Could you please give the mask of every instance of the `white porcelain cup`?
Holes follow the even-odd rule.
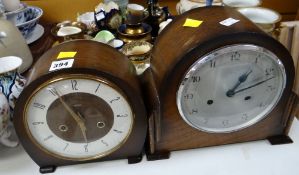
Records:
[[[2,0],[2,3],[6,11],[10,12],[13,11],[18,10],[20,7],[20,0]]]

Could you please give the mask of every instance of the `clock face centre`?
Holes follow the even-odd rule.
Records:
[[[84,120],[86,128],[88,128],[88,132],[86,132],[87,140],[91,142],[99,139],[106,135],[109,132],[113,125],[114,118],[113,112],[109,105],[103,100],[94,95],[89,94],[79,92],[81,93],[72,93],[61,96],[64,100],[75,112],[80,114]],[[85,143],[84,137],[83,137],[80,129],[77,125],[76,121],[72,117],[68,111],[61,104],[61,102],[58,97],[50,106],[47,113],[47,123],[52,132],[59,137],[64,140],[72,142]]]

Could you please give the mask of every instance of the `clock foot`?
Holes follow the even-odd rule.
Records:
[[[168,151],[164,151],[162,152],[158,152],[154,153],[150,154],[152,153],[147,154],[147,160],[150,161],[160,160],[165,159],[169,159],[170,155],[170,152]]]
[[[39,170],[41,174],[51,173],[55,172],[56,168],[56,166],[46,166],[44,167],[40,167],[40,170]]]
[[[135,164],[141,162],[143,156],[142,152],[140,155],[136,156],[128,157],[128,164]]]
[[[272,145],[289,144],[294,142],[292,140],[289,136],[285,135],[278,135],[276,136],[272,136],[267,138],[267,139],[270,143]]]

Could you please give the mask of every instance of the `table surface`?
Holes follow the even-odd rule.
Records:
[[[103,174],[120,175],[130,175],[134,174],[151,175],[169,174],[174,175],[190,174],[211,175],[284,175],[299,175],[299,168],[298,164],[299,160],[299,121],[295,119],[290,131],[290,136],[294,142],[293,144],[271,146],[268,141],[264,140],[252,142],[219,146],[197,149],[172,152],[170,159],[157,161],[147,161],[145,156],[141,163],[128,165],[126,160],[119,160],[68,166],[58,167],[54,175],[77,175],[81,174],[96,175]],[[21,146],[14,148],[5,148],[0,145],[0,175],[28,175],[39,174],[39,168],[30,158],[26,153]]]

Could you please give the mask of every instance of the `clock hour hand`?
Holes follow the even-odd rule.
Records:
[[[242,89],[235,91],[233,95],[237,94],[238,93],[249,89],[255,87],[268,81],[276,77],[271,77],[267,79],[254,84]]]
[[[238,78],[238,82],[235,84],[233,88],[229,89],[226,93],[226,94],[228,97],[232,97],[235,93],[235,91],[240,85],[241,84],[247,80],[248,76],[252,73],[252,69],[251,69],[247,72],[246,72],[243,74]]]

